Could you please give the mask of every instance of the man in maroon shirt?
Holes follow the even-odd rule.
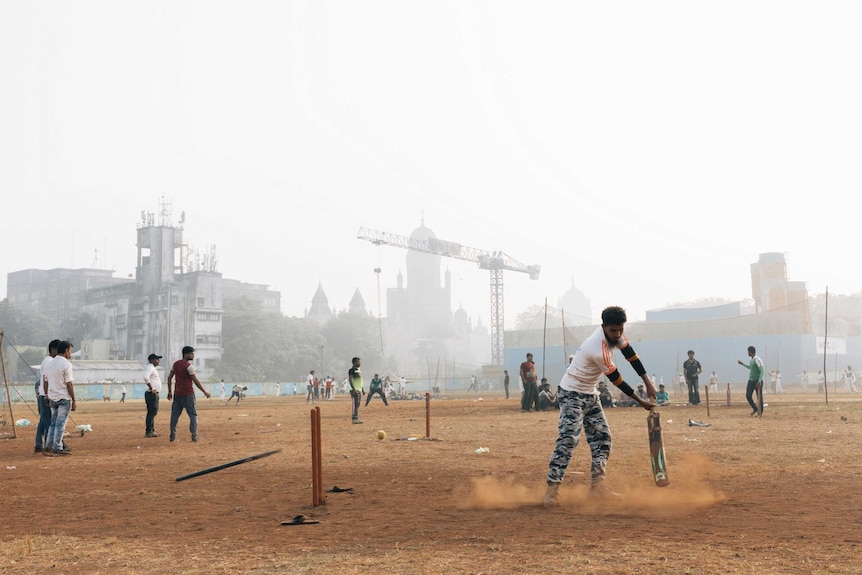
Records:
[[[206,397],[210,398],[210,393],[206,391],[198,379],[192,361],[194,357],[194,347],[187,346],[182,349],[183,358],[174,363],[167,377],[168,400],[173,400],[171,409],[170,430],[170,442],[176,442],[176,428],[181,413],[185,408],[190,420],[191,441],[198,442],[198,430],[194,386],[198,387]],[[172,388],[172,381],[176,376],[176,385],[175,394]]]

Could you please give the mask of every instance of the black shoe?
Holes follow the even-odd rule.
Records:
[[[34,451],[34,453],[39,453],[43,451],[43,450],[42,446],[35,446]]]

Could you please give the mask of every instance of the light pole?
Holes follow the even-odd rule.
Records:
[[[384,357],[384,351],[382,331],[382,322],[381,318],[382,314],[381,305],[381,295],[380,280],[381,268],[377,267],[374,270],[377,280],[377,284],[378,322],[378,329],[380,342],[381,360],[382,361]]]
[[[324,349],[324,345],[320,343],[319,347],[320,353],[320,377],[325,377],[324,372],[324,354],[323,356]]]

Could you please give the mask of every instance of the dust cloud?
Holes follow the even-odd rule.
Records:
[[[725,501],[727,497],[720,490],[709,484],[707,477],[714,464],[703,454],[685,454],[669,469],[670,485],[662,488],[656,487],[649,475],[639,476],[637,480],[620,476],[614,476],[611,469],[607,482],[609,488],[615,493],[602,496],[592,493],[583,475],[569,471],[559,491],[558,500],[561,509],[575,509],[581,513],[602,515],[613,514],[625,514],[657,516],[676,516],[689,514]],[[541,505],[546,485],[543,481],[531,486],[517,485],[511,480],[489,477],[473,478],[469,491],[461,496],[460,506],[469,509],[510,509]]]

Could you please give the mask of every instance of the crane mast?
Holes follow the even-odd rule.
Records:
[[[500,251],[483,250],[466,246],[459,243],[433,238],[423,240],[361,227],[357,238],[369,241],[375,245],[387,245],[476,263],[480,269],[490,270],[490,277],[492,364],[500,367],[503,363],[504,337],[504,308],[503,271],[511,271],[528,274],[530,279],[538,279],[541,269],[540,265],[526,265]]]

